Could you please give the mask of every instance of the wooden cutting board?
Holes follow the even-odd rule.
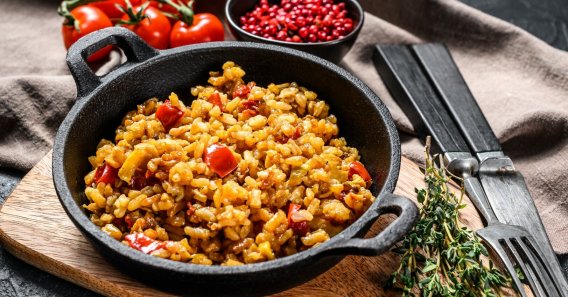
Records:
[[[67,216],[57,198],[52,181],[51,166],[52,156],[50,152],[27,174],[6,201],[0,210],[0,239],[4,247],[15,256],[41,269],[74,283],[104,295],[120,297],[131,296],[152,296],[163,297],[171,295],[149,287],[119,272],[97,253],[76,228]],[[302,285],[280,293],[275,296],[399,296],[398,292],[384,291],[383,286],[391,273],[398,267],[399,257],[390,251],[380,256],[373,257],[349,256],[324,274]],[[415,195],[414,191],[415,187],[424,187],[423,176],[416,164],[403,157],[401,166],[401,170],[395,193],[414,199]],[[482,226],[479,216],[470,201],[466,199],[468,206],[462,213],[462,222],[474,230]],[[392,216],[383,216],[373,226],[369,234],[375,234],[386,226],[392,220]]]

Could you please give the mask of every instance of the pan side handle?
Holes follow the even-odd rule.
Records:
[[[66,59],[68,66],[77,86],[77,98],[85,97],[98,87],[103,82],[110,77],[114,77],[126,71],[137,64],[159,55],[159,51],[153,48],[146,43],[134,33],[125,28],[117,27],[112,27],[99,30],[81,38],[69,48]],[[109,73],[104,76],[98,76],[91,70],[86,61],[89,56],[108,45],[115,45],[123,50],[128,62],[118,66]]]
[[[326,255],[343,254],[373,256],[382,254],[399,241],[412,229],[418,217],[418,208],[412,201],[407,198],[389,193],[385,193],[380,197],[379,205],[377,209],[377,215],[369,219],[365,224],[369,224],[382,215],[387,213],[394,214],[398,216],[392,223],[381,232],[374,237],[366,239],[364,238],[344,238],[328,248],[325,252]]]

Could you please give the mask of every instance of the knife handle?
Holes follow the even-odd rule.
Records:
[[[470,151],[459,130],[446,110],[438,95],[408,47],[399,45],[376,45],[374,52],[373,61],[378,72],[395,100],[407,115],[417,132],[424,138],[428,135],[432,136],[437,149],[442,153],[453,152],[466,152]]]
[[[486,152],[501,151],[501,147],[498,140],[471,93],[447,48],[442,44],[422,44],[411,46],[412,50],[426,73],[430,78],[439,95],[467,142],[472,152],[477,154]]]

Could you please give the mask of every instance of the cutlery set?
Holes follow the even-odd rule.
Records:
[[[377,45],[373,57],[376,68],[395,100],[408,116],[420,136],[431,135],[436,150],[443,155],[445,164],[451,173],[463,179],[466,192],[478,210],[485,222],[485,228],[478,230],[477,234],[488,244],[501,260],[520,296],[527,296],[522,280],[530,287],[534,296],[568,296],[568,285],[547,236],[546,232],[522,175],[516,170],[510,158],[504,154],[497,139],[466,84],[446,47],[440,44],[423,44],[410,46],[398,45]]]

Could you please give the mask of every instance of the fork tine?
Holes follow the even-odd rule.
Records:
[[[476,232],[491,248],[498,256],[511,278],[513,284],[516,289],[517,293],[522,297],[528,297],[525,290],[523,285],[519,278],[511,261],[509,256],[503,248],[500,242],[492,238],[490,230],[485,229],[481,229]]]
[[[559,297],[558,291],[555,285],[550,277],[550,270],[543,266],[543,259],[529,247],[527,247],[526,242],[521,238],[517,238],[516,242],[518,246],[523,252],[526,256],[530,265],[532,266],[533,270],[542,272],[536,275],[541,280],[541,284],[544,286],[546,291],[549,296],[555,297]]]
[[[546,270],[542,270],[548,272],[553,281],[552,283],[557,291],[556,292],[561,296],[568,296],[568,292],[563,292],[558,286],[561,282],[559,277],[563,278],[565,276],[561,275],[559,276],[552,268],[550,263],[544,259],[543,259],[542,255],[543,255],[538,246],[535,242],[533,237],[529,235],[522,237],[522,241],[533,254],[535,255]]]
[[[492,246],[495,251],[499,256],[507,270],[515,287],[517,292],[520,296],[524,297],[528,297],[521,281],[518,276],[513,264],[509,258],[509,256],[506,252],[501,246],[499,243],[497,249],[494,244]]]
[[[505,239],[505,244],[514,257],[517,261],[517,263],[520,267],[529,283],[531,289],[534,295],[538,297],[543,297],[547,296],[545,292],[541,286],[539,282],[535,281],[539,279],[534,275],[536,274],[531,266],[525,264],[524,258],[520,255],[517,249],[515,244],[509,239]]]

